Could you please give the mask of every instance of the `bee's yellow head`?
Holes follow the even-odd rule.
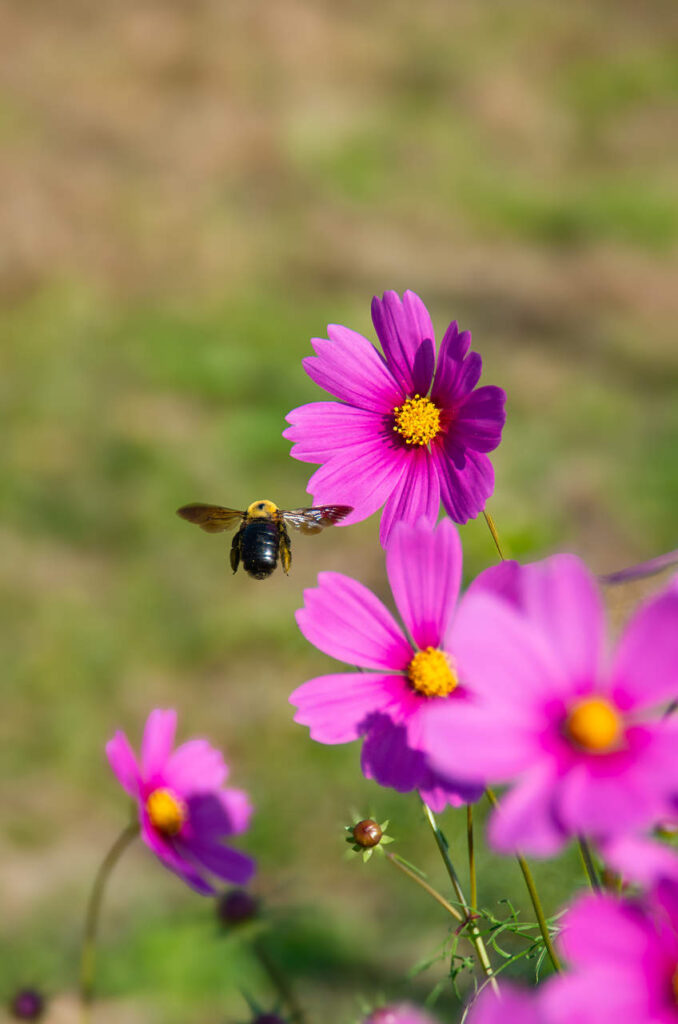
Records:
[[[277,513],[278,507],[272,501],[265,499],[260,499],[250,504],[247,509],[246,514],[248,518],[261,518],[270,519]]]

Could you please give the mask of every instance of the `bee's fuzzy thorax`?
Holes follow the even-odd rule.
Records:
[[[275,516],[278,511],[278,505],[267,499],[259,499],[249,505],[246,511],[246,516],[248,519],[255,518],[262,518],[269,519]]]

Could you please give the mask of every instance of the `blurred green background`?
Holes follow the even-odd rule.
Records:
[[[269,942],[316,1020],[350,1021],[378,995],[424,999],[445,973],[444,962],[408,982],[408,968],[435,952],[448,927],[443,913],[382,860],[345,862],[342,828],[352,809],[390,819],[397,850],[446,885],[414,796],[401,797],[361,780],[357,745],[323,749],[292,721],[288,692],[332,664],[299,636],[292,615],[321,567],[348,571],[388,599],[376,521],[295,541],[293,574],[261,583],[229,574],[227,540],[188,529],[174,509],[196,499],[240,506],[265,496],[286,507],[304,504],[310,467],[290,459],[281,431],[290,408],[320,397],[299,363],[330,320],[371,334],[369,301],[387,288],[416,290],[430,307],[439,336],[452,317],[471,330],[485,365],[483,380],[508,390],[506,439],[494,457],[497,489],[490,506],[505,546],[520,559],[565,549],[582,553],[596,571],[611,570],[676,546],[677,462],[676,136],[670,125],[678,68],[670,53],[671,4],[658,0],[567,5],[537,0],[305,3],[300,0],[120,0],[113,2],[6,0],[0,15],[0,319],[3,471],[0,482],[2,713],[0,720],[0,998],[25,981],[56,995],[49,1021],[70,1021],[85,898],[95,867],[126,818],[127,805],[103,758],[103,743],[121,726],[136,743],[150,708],[176,706],[182,738],[203,733],[226,750],[234,783],[251,791],[258,813],[245,845],[261,862],[257,888],[272,908]],[[211,903],[189,893],[141,847],[128,854],[111,883],[103,922],[98,1019],[152,1022],[245,1021],[244,989],[271,1006],[271,991],[237,938],[218,938]],[[481,853],[481,900],[491,908],[508,892],[524,908],[517,868]],[[570,891],[576,858],[536,867],[549,911]],[[462,528],[468,577],[496,556],[483,521]],[[643,587],[613,595],[618,616]],[[449,812],[443,824],[459,844],[462,824]],[[453,998],[438,1005],[452,1019]]]

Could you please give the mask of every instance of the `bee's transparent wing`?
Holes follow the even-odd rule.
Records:
[[[351,506],[341,505],[329,505],[323,506],[285,510],[280,513],[287,524],[305,534],[313,534],[319,532],[326,527],[337,524],[353,510]]]
[[[217,533],[233,528],[243,520],[246,512],[220,506],[201,503],[185,505],[177,510],[177,514],[187,521],[195,524],[208,533]]]

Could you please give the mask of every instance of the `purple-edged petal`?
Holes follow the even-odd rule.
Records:
[[[407,743],[407,731],[403,725],[395,725],[386,715],[374,715],[370,721],[361,754],[361,768],[366,778],[372,779],[381,785],[392,788],[399,792],[408,792],[417,787],[425,773],[425,760],[422,753],[411,749]]]
[[[184,848],[185,855],[197,861],[212,874],[225,881],[238,885],[244,885],[250,881],[256,870],[256,863],[252,858],[241,852],[219,844],[202,845],[198,843],[192,843]]]
[[[521,585],[526,615],[543,634],[572,678],[573,684],[595,682],[599,674],[604,651],[605,629],[605,616],[602,601],[594,578],[581,560],[575,556],[563,554],[524,566],[521,573]]]
[[[567,838],[553,815],[552,791],[556,777],[550,766],[543,765],[528,774],[511,790],[501,798],[500,805],[491,818],[488,833],[489,842],[494,848],[503,853],[522,851],[543,857],[554,856],[563,846]]]
[[[449,516],[457,523],[464,523],[475,517],[481,512],[494,489],[494,472],[491,462],[485,454],[469,450],[466,454],[463,469],[454,464],[453,454],[446,452],[444,444],[434,444],[431,451],[437,467],[442,502]]]
[[[389,367],[406,394],[427,394],[431,383],[435,361],[435,346],[432,322],[424,303],[413,291],[406,291],[401,299],[395,291],[386,291],[381,300],[375,296],[372,301],[372,319]]]
[[[671,586],[664,592],[645,603],[636,613],[624,632],[619,644],[612,669],[613,691],[616,700],[625,707],[634,709],[654,706],[668,700],[678,698],[678,588]]]
[[[355,673],[323,676],[310,680],[295,690],[288,699],[298,710],[294,717],[295,722],[309,726],[311,738],[321,743],[334,744],[352,741],[363,733],[370,715],[376,712],[390,713],[390,717],[398,718],[400,696],[405,688],[402,677],[391,676],[372,673]]]
[[[473,391],[480,378],[482,370],[482,358],[475,352],[468,353],[471,342],[471,335],[469,331],[460,332],[456,321],[450,324],[441,342],[439,356],[431,393],[432,400],[439,408],[450,408]]]
[[[349,456],[355,446],[374,441],[384,435],[384,414],[334,402],[317,402],[301,406],[291,411],[286,418],[291,425],[283,433],[283,437],[293,442],[292,456],[301,461],[324,463],[347,448]]]
[[[132,797],[139,797],[139,770],[136,757],[124,732],[118,730],[114,736],[106,745],[106,752],[111,768],[122,786]]]
[[[144,779],[148,781],[155,775],[161,774],[172,750],[176,730],[177,714],[173,709],[167,710],[155,709],[150,713],[145,726],[142,742],[141,753],[141,766]]]
[[[395,524],[389,540],[386,557],[388,578],[399,613],[416,644],[421,648],[428,646],[439,647],[445,634],[455,608],[461,580],[462,562],[461,542],[457,530],[449,520],[442,520],[434,530],[423,521],[413,525],[402,522]]]
[[[366,338],[354,331],[338,325],[328,325],[329,339],[312,338],[312,344],[317,356],[303,358],[302,363],[309,376],[322,388],[348,404],[376,412],[389,413],[402,399],[402,391],[382,356]]]
[[[304,591],[305,606],[296,613],[296,620],[301,631],[308,641],[330,656],[349,664],[367,668],[404,671],[412,657],[412,649],[390,612],[370,590],[350,577],[334,572],[321,572],[318,576],[318,587]]]
[[[506,397],[505,392],[499,387],[488,385],[479,388],[472,392],[456,410],[450,429],[457,443],[465,447],[481,452],[493,451],[500,443],[502,430],[506,417],[504,406]]]
[[[579,974],[566,973],[550,979],[541,994],[540,1004],[544,1010],[543,1024],[622,1024],[669,1024],[662,1015],[649,1014],[649,994],[646,986],[636,973],[628,970],[628,959],[624,959],[613,968],[607,967],[587,970]]]
[[[414,450],[403,452],[405,471],[387,499],[380,523],[380,541],[383,547],[387,546],[392,529],[395,523],[403,521],[411,524],[423,518],[432,526],[437,517],[440,503],[440,487],[433,457],[427,448],[419,447]]]
[[[341,525],[347,525],[365,519],[383,505],[398,484],[406,469],[407,453],[395,447],[380,437],[357,445],[334,456],[310,477],[306,490],[313,495],[314,504],[331,504],[344,503],[352,506],[354,511],[344,518]]]
[[[203,843],[207,841],[212,842],[242,832],[248,826],[251,813],[251,805],[245,793],[239,790],[227,789],[222,791],[194,795],[187,800],[188,812],[188,821],[181,836]]]
[[[190,861],[177,852],[170,842],[156,832],[150,824],[144,813],[141,822],[141,837],[144,842],[161,861],[164,865],[180,877],[192,888],[204,895],[214,895],[214,889],[208,882],[204,880]]]
[[[420,797],[434,813],[441,813],[448,806],[458,807],[475,802],[480,799],[484,791],[484,785],[446,779],[428,767],[418,787]]]
[[[166,765],[163,773],[165,782],[179,795],[216,790],[225,782],[227,771],[221,752],[202,739],[195,739],[182,744],[172,755]]]

